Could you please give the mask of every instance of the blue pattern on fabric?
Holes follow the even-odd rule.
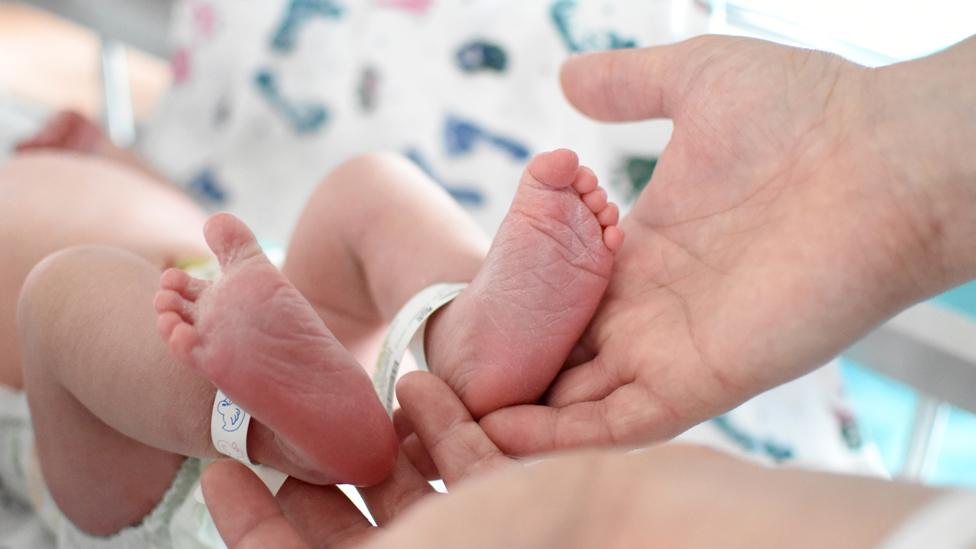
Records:
[[[328,121],[328,111],[324,105],[314,102],[299,102],[287,99],[280,92],[275,75],[266,69],[261,69],[256,73],[254,81],[259,91],[276,113],[282,116],[296,133],[305,134],[317,131]]]
[[[482,40],[475,40],[464,44],[460,47],[456,55],[457,62],[462,71],[472,73],[485,71],[504,72],[507,66],[507,54],[501,46]]]
[[[209,168],[204,168],[191,178],[186,187],[187,191],[203,203],[212,206],[222,205],[227,202],[227,193],[213,171]]]
[[[343,16],[346,8],[332,0],[290,0],[281,22],[271,38],[271,48],[280,53],[290,52],[295,48],[297,41],[297,35],[302,26],[313,17],[328,17],[337,19]]]
[[[409,159],[449,193],[458,203],[468,206],[481,206],[485,203],[485,198],[482,192],[476,188],[470,185],[464,185],[448,184],[435,174],[431,165],[421,153],[416,148],[410,148],[403,154]]]
[[[448,115],[445,121],[444,134],[446,150],[448,155],[454,157],[470,154],[479,142],[484,142],[498,149],[507,154],[517,161],[526,161],[531,155],[530,149],[526,146],[513,139],[489,131],[481,127],[472,121],[463,119],[454,115]]]

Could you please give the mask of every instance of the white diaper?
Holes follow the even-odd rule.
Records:
[[[212,549],[224,546],[205,506],[188,496],[198,482],[202,467],[200,460],[187,458],[174,477],[172,484],[156,507],[136,526],[128,527],[110,536],[94,536],[80,530],[62,513],[53,500],[44,482],[34,450],[34,438],[25,393],[0,387],[0,483],[5,494],[31,507],[54,538],[50,546],[66,549],[167,549],[175,547],[191,549]]]

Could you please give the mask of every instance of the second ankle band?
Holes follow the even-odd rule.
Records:
[[[438,283],[425,288],[412,297],[400,310],[393,319],[383,341],[377,361],[373,381],[375,390],[388,413],[392,415],[396,384],[404,354],[409,349],[414,358],[418,368],[423,371],[428,371],[424,341],[427,321],[434,313],[457,297],[469,285],[465,283]]]

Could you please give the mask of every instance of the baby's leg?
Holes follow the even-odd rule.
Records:
[[[139,522],[160,500],[185,456],[216,457],[209,435],[210,413],[215,390],[209,381],[177,361],[157,333],[157,318],[151,302],[158,289],[159,269],[137,256],[114,248],[86,247],[62,251],[44,260],[30,274],[21,295],[18,316],[26,384],[36,438],[37,451],[48,488],[62,511],[80,528],[91,533],[105,535]],[[314,481],[318,477],[293,465],[275,442],[275,435],[258,422],[252,422],[247,444],[253,459]]]
[[[372,367],[377,343],[385,324],[414,293],[435,282],[472,280],[478,271],[488,248],[489,240],[454,200],[411,162],[393,154],[372,154],[358,157],[341,165],[324,179],[310,199],[293,235],[283,271],[308,300],[339,339],[368,367]]]
[[[102,244],[128,249],[162,268],[176,259],[209,256],[200,231],[206,215],[186,197],[135,172],[93,157],[84,157],[67,153],[33,152],[19,155],[0,166],[0,248],[3,252],[0,270],[0,384],[22,388],[22,375],[16,333],[16,306],[21,287],[29,271],[47,255],[64,248],[86,244]]]
[[[131,255],[111,248],[84,248],[65,251],[48,258],[34,270],[25,285],[18,312],[25,377],[38,454],[47,486],[60,509],[81,529],[104,536],[141,520],[163,496],[184,457],[158,449],[168,442],[171,449],[187,455],[209,455],[206,439],[210,384],[168,358],[168,351],[155,334],[151,302],[159,270]]]
[[[617,225],[619,214],[617,206],[609,203],[592,170],[580,166],[576,153],[563,149],[535,156],[523,172],[515,196],[479,272],[466,290],[430,321],[425,341],[431,371],[447,381],[476,418],[509,405],[530,403],[539,399],[566,362],[596,311],[609,282],[616,250],[623,244],[623,234]]]
[[[83,155],[88,155],[106,160],[132,169],[158,182],[168,185],[174,185],[152,169],[149,164],[132,149],[120,147],[113,143],[100,127],[80,113],[70,110],[62,110],[50,117],[43,128],[34,135],[27,138],[18,143],[15,148],[18,153],[43,150],[54,151],[68,151]]]
[[[339,338],[356,345],[384,325],[415,292],[436,281],[474,281],[460,297],[431,320],[427,338],[430,369],[447,380],[477,416],[506,405],[536,400],[553,378],[594,313],[609,278],[614,250],[621,244],[622,235],[616,227],[618,213],[590,170],[580,167],[575,154],[566,150],[541,155],[531,162],[508,214],[485,260],[486,241],[470,219],[437,185],[406,161],[393,156],[373,155],[352,160],[332,173],[313,196],[297,228],[285,271],[331,326],[353,317]]]
[[[299,223],[283,276],[264,257],[249,230],[230,215],[216,215],[206,224],[207,241],[221,260],[223,276],[211,285],[174,270],[164,273],[156,305],[160,313],[159,328],[176,355],[200,372],[256,418],[279,434],[281,444],[300,460],[327,470],[357,471],[359,482],[379,482],[397,454],[392,426],[362,369],[331,334],[331,327],[343,341],[360,347],[419,287],[444,279],[467,280],[476,272],[486,247],[485,239],[457,206],[410,164],[395,157],[371,156],[347,163],[326,180]],[[385,277],[363,279],[359,251],[370,248],[369,271],[389,270],[405,283],[392,285]],[[389,243],[375,238],[390,233],[408,241],[403,253],[383,254]],[[447,251],[437,243],[451,243]]]
[[[393,466],[397,453],[397,444],[392,425],[374,391],[367,375],[348,351],[336,339],[306,299],[265,257],[252,234],[240,221],[227,213],[213,216],[205,226],[206,240],[221,262],[222,274],[213,284],[192,278],[182,271],[168,270],[160,280],[161,290],[155,300],[161,333],[177,357],[207,377],[236,403],[276,433],[276,444],[296,462],[326,475],[329,480],[359,484],[373,484],[383,480]]]
[[[536,158],[530,165],[499,235],[482,265],[484,241],[479,232],[447,195],[405,161],[385,156],[362,157],[341,167],[325,181],[299,224],[284,278],[264,257],[250,231],[230,215],[216,215],[206,224],[207,241],[221,260],[224,276],[211,285],[172,271],[163,275],[157,305],[162,333],[176,353],[284,439],[296,455],[323,468],[363,460],[370,445],[383,457],[391,430],[365,377],[357,377],[355,362],[341,352],[321,317],[343,330],[344,340],[360,346],[418,290],[436,281],[474,279],[469,289],[433,320],[427,337],[431,370],[445,378],[474,412],[480,415],[505,405],[537,399],[558,371],[593,314],[608,281],[614,250],[621,243],[616,208],[609,206],[592,173],[579,167],[575,153],[559,151]]]

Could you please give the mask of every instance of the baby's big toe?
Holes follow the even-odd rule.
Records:
[[[241,220],[228,213],[219,213],[210,217],[207,221],[204,228],[204,235],[208,245],[217,256],[222,268],[264,255],[253,233]]]
[[[579,167],[579,160],[576,153],[568,149],[558,149],[550,152],[539,154],[531,160],[527,168],[527,174],[536,181],[548,187],[557,189],[567,187],[575,181]]]

